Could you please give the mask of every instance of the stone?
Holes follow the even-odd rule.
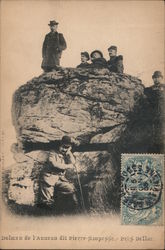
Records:
[[[111,138],[114,128],[117,132],[117,126],[121,127],[121,125],[127,123],[127,116],[133,109],[136,104],[143,95],[144,88],[139,79],[126,75],[123,76],[110,72],[106,69],[79,69],[65,68],[58,71],[47,73],[33,79],[26,84],[20,87],[15,93],[13,97],[13,105],[12,109],[13,123],[16,129],[18,140],[22,143],[49,143],[55,141],[60,140],[62,136],[66,134],[70,136],[81,144],[93,143],[96,140],[92,138],[102,138],[99,142],[111,142]],[[120,135],[120,128],[118,132]]]
[[[70,169],[66,170],[65,176],[69,181],[73,182],[76,188],[79,198],[80,196],[80,187],[78,182],[78,178],[80,179],[81,187],[83,192],[83,196],[85,203],[86,209],[92,212],[102,212],[107,210],[111,207],[115,208],[114,202],[110,197],[114,191],[115,185],[115,180],[118,174],[118,168],[114,168],[114,163],[111,162],[113,157],[110,152],[104,151],[100,152],[86,152],[82,153],[78,152],[74,153],[76,160],[76,165],[74,170]],[[20,205],[26,205],[33,206],[37,204],[39,195],[39,181],[40,183],[39,175],[47,160],[38,163],[38,156],[47,155],[47,152],[42,151],[38,151],[30,155],[34,160],[30,159],[26,162],[18,163],[12,166],[12,170],[10,180],[10,185],[8,193],[9,199]],[[29,159],[26,154],[25,158]],[[108,194],[110,191],[111,195]],[[119,189],[118,194],[119,196]]]
[[[161,108],[164,102],[164,97],[160,96],[160,91],[150,90],[146,90],[141,82],[138,78],[125,74],[118,74],[110,72],[106,69],[88,69],[60,68],[56,71],[46,73],[34,78],[18,89],[13,96],[12,112],[13,124],[16,130],[18,142],[11,147],[17,164],[12,166],[9,189],[8,193],[9,199],[20,205],[24,205],[35,206],[38,202],[39,193],[40,173],[44,165],[47,161],[50,150],[56,150],[63,135],[70,135],[76,144],[73,148],[74,154],[76,158],[76,164],[75,169],[65,171],[66,177],[75,185],[81,208],[81,196],[78,178],[80,179],[86,210],[92,213],[102,213],[112,211],[119,211],[120,207],[120,162],[122,153],[160,153],[164,152],[164,146],[163,142],[165,138],[164,129],[164,116]]]

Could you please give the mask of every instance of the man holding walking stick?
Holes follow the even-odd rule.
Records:
[[[76,163],[75,158],[71,152],[72,146],[71,138],[68,136],[63,136],[59,146],[58,150],[50,152],[47,162],[44,167],[41,174],[40,183],[40,204],[44,204],[46,207],[50,207],[51,208],[59,206],[60,205],[55,202],[59,202],[62,209],[66,210],[65,209],[68,204],[68,199],[72,204],[73,210],[77,209],[78,205],[75,189],[74,185],[66,178],[65,173],[68,169],[74,169],[75,172],[76,170],[77,177],[78,177],[78,173],[76,167]],[[78,179],[78,183],[79,183],[79,179]]]

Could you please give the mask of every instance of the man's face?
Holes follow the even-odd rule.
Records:
[[[110,57],[115,56],[117,55],[117,51],[113,49],[110,49],[108,50],[109,54]]]
[[[155,77],[154,76],[153,81],[155,85],[160,84],[161,84],[163,79],[160,75],[159,77]]]
[[[64,155],[66,155],[67,151],[69,151],[73,148],[72,147],[71,145],[66,145],[62,144],[59,148],[60,153]]]
[[[85,55],[81,54],[81,62],[83,63],[87,62],[88,59],[87,58]]]
[[[52,25],[54,26],[50,26],[50,30],[53,32],[56,32],[57,30],[58,25]]]
[[[92,59],[102,58],[101,57],[100,53],[96,52],[94,54],[93,52]]]

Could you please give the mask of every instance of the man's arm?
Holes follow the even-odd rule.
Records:
[[[59,33],[59,50],[61,51],[66,49],[67,47],[67,46],[66,42],[62,33]]]
[[[124,69],[123,62],[123,56],[121,55],[117,57],[119,58],[118,59],[116,64],[117,72],[118,73],[123,73]]]
[[[65,170],[69,168],[74,168],[73,164],[72,163],[72,162],[68,164],[66,164],[62,161],[63,160],[59,158],[56,153],[52,153],[52,151],[49,156],[49,162],[51,162],[54,167],[62,170]]]
[[[67,159],[68,163],[73,165],[74,166],[76,162],[75,158],[72,152],[71,153],[71,148],[69,148],[66,154]]]
[[[42,50],[42,57],[44,57],[46,53],[47,41],[47,35],[46,35],[43,43]]]

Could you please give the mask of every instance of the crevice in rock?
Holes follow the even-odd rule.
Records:
[[[104,134],[111,131],[113,129],[118,127],[122,125],[126,125],[126,123],[123,123],[112,126],[106,127],[100,127],[99,130],[95,131],[96,132],[91,132],[85,135],[86,134],[81,134],[82,138],[80,138],[78,135],[77,140],[81,139],[82,142],[84,137],[84,144],[82,143],[82,144],[78,146],[74,145],[73,147],[73,151],[81,152],[100,151],[107,150],[107,148],[111,147],[109,146],[115,144],[113,143],[85,143],[85,141],[91,142],[90,141],[92,138],[93,137],[100,134]],[[28,152],[35,150],[48,150],[57,149],[59,145],[60,141],[61,140],[50,141],[52,142],[46,143],[39,143],[28,142],[27,139],[24,143],[23,141],[23,149]],[[32,128],[28,130],[34,131],[32,130],[37,131],[37,129],[33,130],[35,129]],[[43,131],[39,131],[37,132],[41,132]],[[60,127],[59,129],[61,130]]]
[[[113,100],[108,100],[110,101],[103,100],[96,98],[92,98],[91,96],[89,97],[84,95],[72,93],[70,92],[64,91],[61,93],[67,94],[71,96],[81,97],[87,100],[92,101],[106,103],[108,103],[112,105],[116,105],[118,103]]]
[[[37,143],[27,142],[27,141],[23,143],[23,149],[25,152],[26,153],[33,151],[41,150],[46,151],[54,150],[58,149],[58,148],[60,144],[60,140],[58,140],[47,143]],[[74,145],[72,151],[75,152],[86,152],[99,151],[103,151],[108,150],[116,144],[113,143],[93,143],[89,144],[82,144],[78,146]]]

